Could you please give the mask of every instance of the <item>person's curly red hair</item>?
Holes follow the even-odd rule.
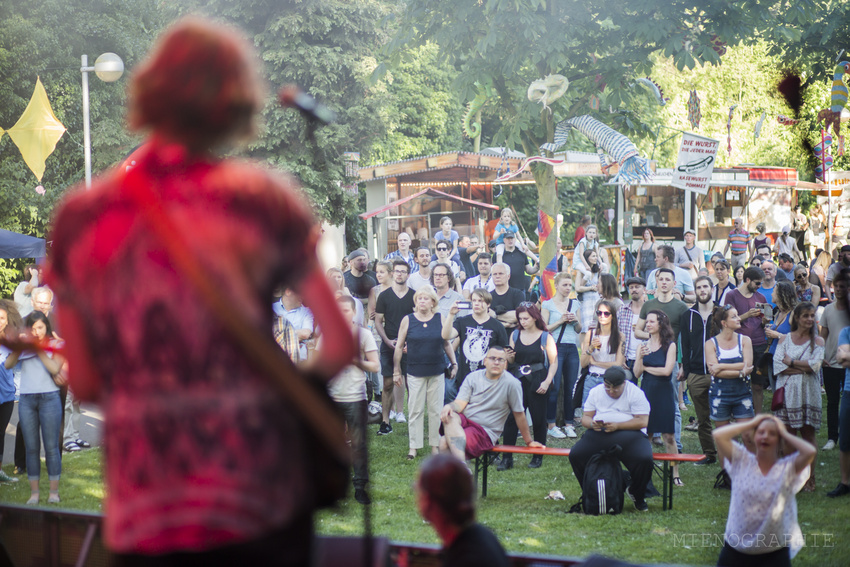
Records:
[[[264,90],[257,70],[253,49],[237,31],[229,27],[196,17],[187,17],[173,24],[159,39],[155,47],[134,74],[129,90],[129,126],[134,130],[151,129],[194,149],[209,148],[223,142],[246,137],[254,133],[254,116],[263,104]]]

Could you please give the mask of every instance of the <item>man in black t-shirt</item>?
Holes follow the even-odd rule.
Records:
[[[368,270],[368,255],[362,250],[358,249],[350,253],[348,257],[350,270],[343,274],[345,284],[351,293],[353,297],[363,300],[368,298],[370,290],[377,285],[377,281],[375,277],[370,274]]]
[[[517,323],[515,310],[525,299],[525,295],[524,291],[508,286],[511,272],[511,268],[507,264],[501,263],[495,263],[491,269],[491,275],[495,288],[491,293],[492,301],[490,308],[490,313],[491,317],[495,317],[508,330],[516,329]]]
[[[376,301],[375,312],[375,327],[381,339],[380,352],[381,372],[383,379],[382,404],[382,422],[379,428],[378,435],[385,435],[392,432],[392,428],[390,424],[390,412],[393,402],[393,374],[394,370],[393,357],[401,320],[414,311],[414,302],[413,297],[415,293],[406,283],[409,276],[409,265],[403,259],[394,259],[392,273],[393,283],[391,287],[380,293]],[[402,374],[406,376],[406,355],[403,355],[401,363]]]
[[[521,290],[525,293],[529,288],[531,279],[528,274],[536,274],[539,270],[539,266],[528,267],[528,256],[522,251],[516,247],[516,242],[515,233],[507,232],[504,237],[504,244],[505,248],[501,261],[510,267],[510,275],[509,286]]]
[[[475,489],[471,473],[465,463],[453,456],[445,453],[430,457],[424,461],[416,485],[416,500],[421,516],[435,529],[444,546],[442,567],[508,567],[510,563],[504,550],[493,532],[475,521]]]
[[[489,306],[492,300],[492,295],[485,289],[479,288],[472,291],[470,299],[472,306],[472,314],[455,319],[458,312],[457,304],[451,308],[443,322],[442,336],[444,340],[451,340],[460,339],[457,348],[459,369],[456,378],[456,392],[464,380],[468,374],[482,368],[485,355],[491,346],[496,345],[504,347],[508,346],[508,337],[504,327],[500,322],[489,315]]]

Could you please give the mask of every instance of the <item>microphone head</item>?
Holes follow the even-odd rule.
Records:
[[[278,98],[280,104],[285,107],[296,107],[298,96],[303,92],[296,84],[287,84],[280,88]]]

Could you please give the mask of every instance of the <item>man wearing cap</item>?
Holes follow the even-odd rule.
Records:
[[[796,242],[793,238],[789,236],[790,231],[790,227],[786,225],[782,229],[782,234],[777,239],[774,248],[774,252],[777,256],[777,257],[783,254],[787,254],[796,260],[802,259],[802,254],[798,247]]]
[[[502,257],[502,263],[507,264],[510,268],[510,273],[509,286],[524,291],[528,290],[530,283],[530,275],[536,274],[539,270],[539,266],[535,265],[530,267],[528,265],[528,256],[516,246],[516,234],[508,231],[504,236],[504,240],[505,250]]]
[[[647,283],[640,277],[631,277],[625,282],[630,298],[629,302],[620,307],[617,314],[618,325],[621,337],[621,342],[625,347],[625,356],[626,364],[631,372],[633,370],[637,349],[640,343],[634,333],[634,327],[643,306],[647,299],[645,288]],[[632,381],[637,382],[637,378],[632,375]]]
[[[343,274],[345,285],[350,291],[352,296],[361,300],[368,299],[369,293],[372,288],[377,285],[377,281],[375,277],[368,273],[368,254],[364,251],[359,249],[350,253],[348,257],[350,270]]]
[[[698,277],[700,268],[705,268],[705,260],[703,250],[699,247],[695,245],[696,233],[693,229],[687,229],[684,234],[685,243],[683,247],[676,250],[675,260],[674,263],[681,268],[687,270],[693,281]]]
[[[733,230],[729,233],[726,246],[723,253],[724,257],[728,254],[731,247],[731,265],[733,272],[740,266],[744,266],[746,259],[751,256],[751,240],[750,233],[743,228],[743,220],[739,217],[734,220],[734,225]]]
[[[835,298],[834,293],[832,288],[833,282],[837,277],[841,270],[850,268],[850,245],[844,245],[840,248],[838,261],[834,263],[828,268],[826,276],[826,283],[830,297],[834,300]]]

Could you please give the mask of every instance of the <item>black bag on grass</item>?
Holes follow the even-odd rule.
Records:
[[[622,512],[624,506],[625,492],[629,482],[628,473],[622,469],[619,458],[622,449],[618,444],[608,449],[600,452],[591,457],[585,469],[582,485],[582,498],[579,504],[583,510],[585,514],[592,515],[618,514]]]

